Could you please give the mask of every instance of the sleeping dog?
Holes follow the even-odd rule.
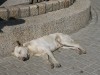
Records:
[[[28,60],[30,56],[40,56],[47,60],[50,64],[51,66],[51,68],[57,67],[61,67],[61,65],[55,58],[52,52],[60,48],[70,49],[74,49],[75,50],[80,54],[86,54],[86,52],[79,44],[75,43],[76,42],[72,39],[71,38],[69,35],[61,33],[55,33],[53,34],[47,35],[37,39],[35,39],[25,43],[22,45],[20,45],[22,44],[18,41],[17,40],[18,46],[16,46],[14,51],[13,54],[15,56],[20,59],[24,61]]]

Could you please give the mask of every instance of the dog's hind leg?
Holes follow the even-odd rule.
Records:
[[[55,39],[58,44],[61,44],[59,45],[63,48],[69,49],[73,49],[77,51],[78,51],[79,54],[86,54],[86,51],[78,44],[68,35],[60,34],[56,36],[56,39]]]
[[[60,44],[62,47],[63,48],[76,50],[79,54],[86,54],[86,51],[78,44],[68,35],[60,34],[58,36],[57,34],[55,41],[56,39],[56,42]]]
[[[64,44],[65,45],[61,48],[68,49],[77,50],[75,51],[79,53],[78,54],[82,55],[80,54],[86,54],[86,50],[85,50],[78,44],[72,44],[74,43],[68,45]]]

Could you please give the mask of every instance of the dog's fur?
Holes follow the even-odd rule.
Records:
[[[32,40],[32,41],[27,42],[22,45],[17,41],[18,45],[19,46],[16,46],[14,51],[13,54],[20,59],[22,59],[24,61],[30,58],[28,57],[31,56],[40,56],[44,58],[49,61],[49,64],[50,62],[52,68],[57,67],[61,67],[61,66],[57,60],[55,58],[52,53],[54,51],[59,48],[73,49],[79,52],[79,54],[85,54],[86,52],[79,44],[75,43],[73,39],[71,39],[71,37],[66,34],[58,33],[53,33],[55,34],[51,34],[37,39]]]

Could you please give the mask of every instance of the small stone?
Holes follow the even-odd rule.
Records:
[[[85,72],[81,70],[80,73],[81,73]]]

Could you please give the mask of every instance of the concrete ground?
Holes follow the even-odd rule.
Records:
[[[92,13],[93,15],[92,20],[88,26],[75,33],[71,35],[71,37],[81,44],[87,51],[87,54],[83,55],[79,55],[72,50],[59,50],[62,52],[58,52],[58,51],[54,53],[54,54],[56,58],[62,65],[62,67],[60,68],[49,69],[51,68],[46,64],[45,63],[41,58],[33,57],[29,60],[25,62],[21,61],[16,58],[12,56],[8,57],[2,59],[1,57],[0,62],[0,75],[100,75],[100,37],[99,39],[100,35],[100,1],[98,0],[92,0]]]

